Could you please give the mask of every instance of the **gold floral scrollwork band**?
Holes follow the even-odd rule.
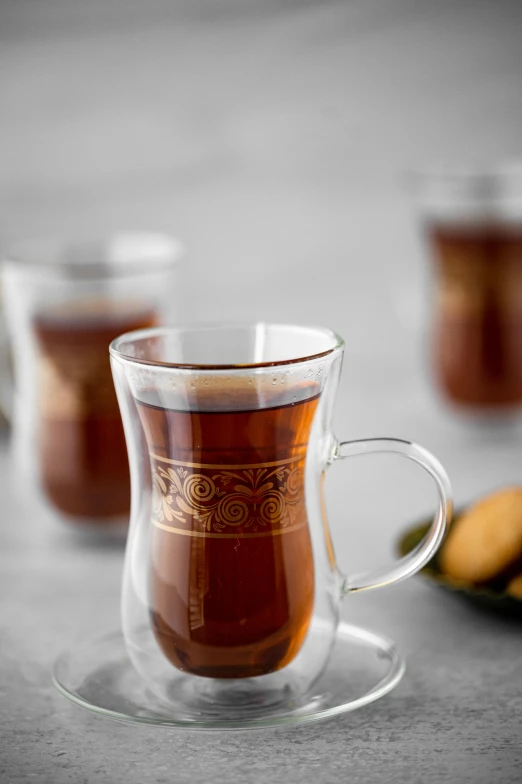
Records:
[[[267,463],[248,465],[220,465],[185,463],[151,454],[153,489],[153,524],[163,530],[188,536],[219,538],[257,537],[281,535],[306,525],[306,516],[304,496],[304,456]]]

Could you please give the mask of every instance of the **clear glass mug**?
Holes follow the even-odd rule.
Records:
[[[106,532],[127,527],[130,504],[130,480],[125,440],[107,352],[110,341],[123,331],[166,323],[180,314],[175,307],[177,264],[182,249],[177,241],[162,235],[129,233],[98,240],[66,241],[50,239],[21,243],[8,253],[2,264],[3,306],[8,340],[3,345],[11,350],[13,378],[4,371],[3,402],[12,423],[12,445],[15,463],[15,476],[24,499],[35,494],[49,509],[81,528]]]
[[[446,473],[436,459],[420,446],[393,438],[338,443],[331,431],[331,416],[342,363],[343,340],[327,329],[258,324],[250,326],[195,327],[145,330],[121,336],[110,344],[111,362],[128,445],[132,487],[132,508],[122,588],[122,626],[127,650],[134,667],[156,694],[183,716],[203,718],[223,710],[236,719],[282,705],[296,705],[323,671],[331,652],[339,619],[340,600],[349,593],[396,582],[414,574],[432,557],[440,543],[451,513],[450,486]],[[385,452],[401,455],[418,463],[433,477],[440,502],[432,525],[420,547],[389,569],[347,577],[338,570],[325,514],[323,483],[326,470],[332,462],[358,455]]]

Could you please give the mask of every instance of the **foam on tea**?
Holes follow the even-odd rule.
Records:
[[[33,330],[39,355],[39,469],[44,492],[57,510],[65,514],[80,518],[101,519],[128,514],[130,505],[130,481],[126,446],[119,408],[111,374],[108,347],[112,339],[125,332],[155,324],[155,314],[132,306],[116,306],[108,302],[97,301],[38,313],[33,320]]]
[[[265,674],[286,666],[298,653],[310,624],[314,599],[314,566],[305,503],[305,460],[310,430],[320,394],[316,384],[304,384],[289,395],[260,390],[258,385],[231,377],[214,382],[200,381],[189,394],[155,390],[136,402],[147,442],[154,492],[149,593],[150,615],[156,639],[166,657],[179,669],[198,675],[219,678],[241,678]]]

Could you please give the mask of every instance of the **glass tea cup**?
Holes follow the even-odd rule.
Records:
[[[124,435],[108,357],[108,347],[111,340],[123,331],[161,324],[178,315],[175,306],[176,263],[181,255],[180,243],[165,235],[126,233],[102,239],[69,242],[52,239],[22,243],[11,250],[3,260],[3,305],[14,376],[7,406],[12,423],[12,442],[16,478],[25,499],[34,491],[45,506],[80,529],[102,532],[125,531],[130,507],[130,479]]]
[[[522,165],[513,162],[486,168],[440,168],[417,173],[411,180],[432,262],[430,349],[430,361],[434,378],[444,398],[456,408],[478,414],[510,413],[522,406]]]
[[[235,720],[261,712],[297,706],[326,667],[335,639],[341,599],[350,592],[391,584],[414,574],[433,556],[441,541],[451,510],[450,485],[442,465],[422,447],[396,439],[338,442],[331,432],[331,416],[341,368],[344,344],[341,338],[327,329],[258,324],[250,326],[191,327],[143,330],[121,336],[110,344],[111,362],[128,444],[132,486],[132,512],[126,551],[122,595],[122,627],[127,651],[134,667],[154,693],[182,717],[203,719],[221,712]],[[337,568],[325,513],[323,482],[326,470],[334,461],[358,455],[383,452],[401,455],[421,465],[434,480],[440,503],[427,537],[416,550],[390,568],[347,577]]]

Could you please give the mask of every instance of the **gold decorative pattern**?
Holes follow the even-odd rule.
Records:
[[[244,466],[183,463],[153,456],[153,524],[162,530],[198,537],[256,537],[282,534],[306,525],[306,516],[304,500],[304,456],[274,462]],[[162,466],[159,460],[168,464]]]

